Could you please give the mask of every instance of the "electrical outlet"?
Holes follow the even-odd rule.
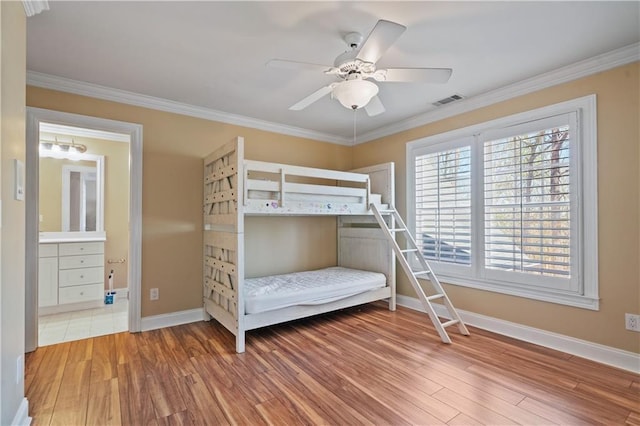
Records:
[[[638,315],[626,313],[625,316],[625,329],[633,331],[640,332],[640,315]]]
[[[150,291],[150,300],[158,300],[159,298],[159,289],[157,288],[151,288]]]

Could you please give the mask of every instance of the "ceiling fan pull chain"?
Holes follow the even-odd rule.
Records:
[[[353,135],[354,133],[353,140],[353,146],[355,146],[356,142],[356,122],[357,108],[353,108],[354,115],[353,124]]]

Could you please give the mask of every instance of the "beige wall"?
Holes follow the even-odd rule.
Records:
[[[261,160],[346,170],[352,166],[350,148],[190,117],[38,88],[27,87],[27,106],[36,107],[142,124],[143,128],[142,283],[142,316],[148,316],[202,307],[202,201],[203,157],[219,146],[237,136],[245,136],[247,158]],[[269,218],[249,220],[247,228],[247,261],[252,263],[247,269],[252,276],[275,271],[298,270],[336,264],[335,232],[335,219],[331,218],[312,221],[307,218],[291,218],[287,220]],[[309,236],[322,236],[304,256],[297,256],[300,247],[307,247]],[[149,302],[149,288],[159,287],[160,300]]]
[[[592,94],[597,94],[598,131],[599,261],[600,311],[593,311],[449,285],[446,289],[457,308],[638,353],[640,352],[640,334],[624,330],[624,312],[640,314],[640,223],[639,201],[640,185],[639,64],[635,63],[618,68],[426,125],[354,147],[354,168],[389,160],[396,162],[396,205],[404,216],[406,209],[406,175],[405,146],[407,142],[501,117]],[[405,278],[399,275],[399,293],[416,297]]]
[[[22,2],[4,2],[0,3],[0,180],[1,217],[0,238],[0,402],[0,425],[11,424],[24,397],[24,377],[16,377],[16,367],[18,359],[24,360],[25,339],[25,202],[14,200],[14,159],[25,162],[25,100],[26,56],[26,20]]]
[[[95,142],[81,139],[79,141],[87,145],[87,153],[105,156],[104,214],[104,227],[107,238],[105,245],[105,261],[125,259],[125,263],[115,263],[111,264],[105,263],[105,285],[107,285],[109,271],[114,269],[114,288],[128,288],[129,234],[129,207],[130,185],[129,160],[129,144],[120,142],[108,141]]]

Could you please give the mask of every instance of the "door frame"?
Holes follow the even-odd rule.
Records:
[[[130,168],[129,233],[129,266],[128,271],[129,307],[128,328],[131,333],[141,331],[141,315],[142,207],[142,159],[143,125],[32,107],[26,107],[26,194],[25,198],[26,222],[25,246],[26,251],[25,326],[25,348],[27,353],[36,349],[38,345],[38,275],[39,209],[38,203],[39,169],[39,143],[41,122],[126,134],[130,136],[129,153]]]

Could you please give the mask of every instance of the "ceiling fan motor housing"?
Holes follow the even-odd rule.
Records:
[[[363,35],[357,32],[352,32],[345,35],[344,38],[345,41],[350,48],[354,50],[360,47],[361,44],[363,40]]]

